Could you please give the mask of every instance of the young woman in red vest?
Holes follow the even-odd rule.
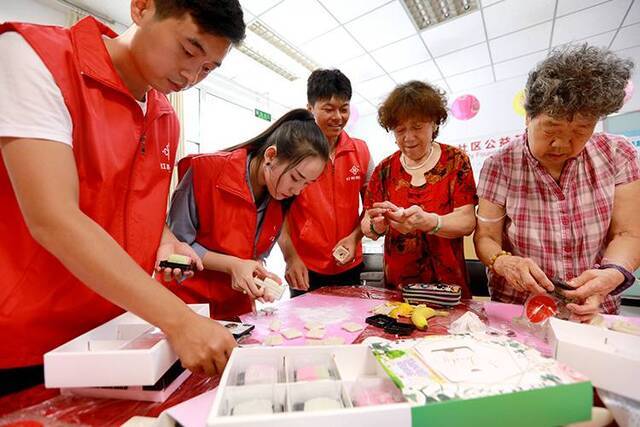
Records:
[[[302,108],[287,113],[261,134],[245,143],[217,153],[197,156],[183,160],[191,164],[173,196],[168,220],[170,228],[181,241],[189,243],[202,260],[205,270],[182,282],[172,281],[168,287],[187,303],[209,302],[211,316],[217,319],[225,319],[250,311],[253,299],[266,297],[255,285],[252,278],[269,276],[280,282],[278,277],[265,269],[262,263],[279,236],[290,198],[298,195],[306,185],[316,180],[322,172],[329,157],[329,147],[326,139],[310,113]]]

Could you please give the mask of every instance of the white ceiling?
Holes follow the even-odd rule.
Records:
[[[478,0],[481,4],[477,11],[422,31],[417,30],[401,0],[239,0],[244,7],[247,24],[258,20],[323,67],[339,67],[352,81],[355,92],[353,103],[359,106],[360,113],[372,112],[379,101],[394,85],[413,79],[425,80],[439,85],[449,92],[458,93],[480,86],[524,75],[555,46],[574,41],[583,41],[611,48],[633,58],[639,68],[640,26],[640,0]],[[236,51],[232,51],[219,72],[227,78],[286,105],[294,106],[304,102],[305,94],[301,82],[290,82]],[[112,17],[125,25],[129,23],[129,0],[74,0],[81,4]],[[278,64],[295,68],[294,73],[304,81],[308,75],[307,71],[278,56]],[[276,56],[265,45],[264,52],[273,60]]]

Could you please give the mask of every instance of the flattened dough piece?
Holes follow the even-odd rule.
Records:
[[[282,345],[284,342],[283,336],[274,334],[275,335],[271,335],[267,336],[263,342],[263,345],[271,346],[275,346]]]
[[[320,329],[324,329],[325,327],[326,326],[322,323],[314,321],[310,321],[305,323],[304,327],[308,330]]]
[[[354,322],[347,322],[342,325],[342,329],[352,333],[360,331],[365,328],[362,325]]]
[[[280,331],[280,332],[285,338],[289,340],[297,338],[302,336],[302,334],[298,329],[292,328],[287,328],[285,329]]]
[[[276,319],[274,319],[270,324],[269,328],[271,331],[278,332],[280,329],[282,325],[280,320]]]
[[[308,338],[316,339],[320,339],[324,338],[325,334],[326,333],[324,329],[311,329],[306,332],[305,336]]]

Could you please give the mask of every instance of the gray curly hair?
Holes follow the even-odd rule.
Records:
[[[553,50],[547,58],[541,62],[529,73],[525,91],[524,107],[529,117],[533,118],[542,113],[555,118],[566,118],[570,120],[577,114],[589,117],[601,118],[618,110],[622,107],[625,94],[624,89],[629,79],[634,65],[631,60],[620,58],[610,50],[582,44],[583,45],[571,45]]]

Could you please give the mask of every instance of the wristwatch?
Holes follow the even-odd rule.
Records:
[[[609,263],[610,264],[604,264],[599,266],[599,269],[607,269],[611,268],[616,270],[623,274],[625,280],[621,283],[612,291],[608,294],[615,296],[618,295],[630,287],[634,284],[636,279],[634,275],[629,271],[621,265]]]

